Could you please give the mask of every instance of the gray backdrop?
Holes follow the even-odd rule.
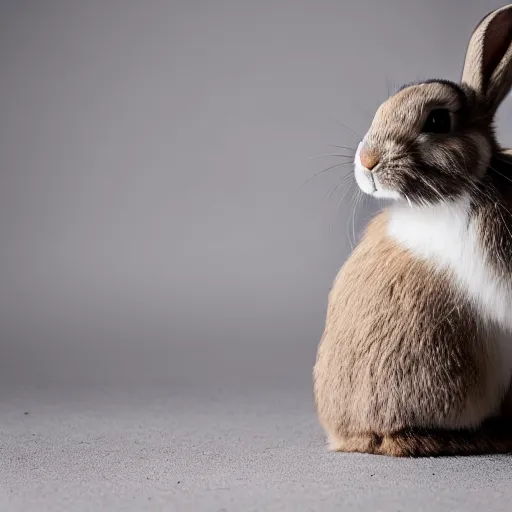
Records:
[[[86,0],[2,0],[0,12],[0,380],[9,385],[79,385],[99,383],[222,386],[233,388],[261,384],[308,387],[317,343],[323,327],[327,293],[336,272],[348,254],[352,235],[350,195],[339,205],[343,187],[325,197],[348,168],[334,168],[302,186],[315,173],[340,161],[330,157],[307,160],[315,154],[337,152],[329,144],[354,145],[370,121],[372,113],[394,84],[431,76],[458,79],[467,40],[476,22],[500,1],[468,0],[272,0]],[[355,217],[355,233],[377,205],[367,203]],[[508,104],[500,113],[503,121],[511,114]],[[501,122],[503,138],[511,137]]]

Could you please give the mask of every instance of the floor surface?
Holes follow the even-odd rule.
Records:
[[[204,393],[174,393],[157,389],[143,392],[97,391],[91,392],[2,391],[0,398],[0,510],[5,512],[90,511],[303,511],[510,511],[512,500],[512,458],[507,456],[439,459],[403,460],[372,456],[328,453],[315,418],[310,396],[299,393],[257,393],[237,394],[219,391]]]

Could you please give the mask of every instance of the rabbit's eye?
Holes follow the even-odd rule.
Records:
[[[450,132],[451,128],[451,112],[447,109],[436,109],[431,111],[423,126],[421,131],[424,133],[431,133],[442,134]]]

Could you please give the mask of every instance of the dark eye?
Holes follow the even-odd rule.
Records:
[[[421,131],[424,133],[431,133],[442,134],[449,133],[451,129],[451,115],[449,109],[436,109],[431,111],[426,120],[423,126]]]

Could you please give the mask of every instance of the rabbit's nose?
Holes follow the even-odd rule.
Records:
[[[380,157],[378,153],[374,150],[363,147],[360,152],[359,158],[361,163],[366,169],[371,170],[375,168],[380,161]]]

